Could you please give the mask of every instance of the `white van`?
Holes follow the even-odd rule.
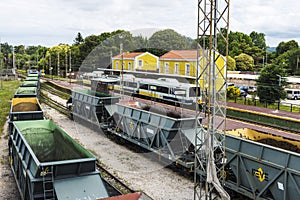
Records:
[[[294,99],[295,100],[300,99],[300,90],[298,89],[285,89],[287,93],[287,98],[290,99]]]

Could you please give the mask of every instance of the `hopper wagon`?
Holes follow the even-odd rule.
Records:
[[[105,133],[115,135],[152,152],[158,155],[158,159],[162,157],[179,164],[189,169],[193,168],[195,142],[196,135],[195,126],[196,121],[195,116],[185,116],[160,107],[156,104],[150,105],[144,105],[140,102],[112,101],[113,96],[107,96],[105,101],[97,99],[96,95],[91,95],[92,93],[72,91],[73,103],[73,107],[72,114],[80,117],[88,123],[96,124],[103,129],[100,131]],[[268,144],[264,144],[254,138],[259,138],[263,135],[256,133],[250,137],[241,136],[228,133],[226,137],[225,149],[227,161],[224,170],[217,173],[226,177],[223,183],[224,187],[253,199],[258,199],[262,200],[273,199],[277,200],[286,199],[297,199],[300,195],[300,154],[299,150],[287,149]],[[283,141],[278,138],[273,138],[272,134],[265,134],[266,139],[275,139],[275,143],[280,143]],[[199,139],[203,141],[207,133],[204,128]],[[295,141],[287,140],[283,142],[295,145]],[[197,173],[205,177],[205,173],[199,170]],[[201,123],[201,119],[196,119]],[[296,145],[299,149],[300,145]]]
[[[38,99],[34,97],[28,97],[26,98],[13,98],[12,101],[10,110],[8,124],[9,122],[9,132],[11,133],[13,126],[12,122],[13,123],[14,121],[33,120],[40,120],[44,118],[42,109]]]
[[[61,129],[51,120],[34,120],[30,121],[17,121],[13,122],[13,130],[10,136],[11,144],[9,145],[10,163],[22,199],[34,200],[43,199],[99,199],[109,197],[103,181],[99,173],[96,169],[96,165],[97,159],[87,150],[75,141]]]
[[[38,99],[39,94],[38,96],[38,92],[37,87],[19,87],[15,93],[14,96],[14,98],[32,97],[37,97]]]

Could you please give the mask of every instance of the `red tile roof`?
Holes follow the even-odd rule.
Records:
[[[132,58],[132,59],[146,52],[131,52],[133,53],[128,52],[124,52],[122,55],[123,55],[123,59],[128,59]],[[121,57],[121,54],[115,56],[112,58],[115,58],[116,60],[116,58],[120,59]]]
[[[160,59],[196,59],[197,57],[197,51],[195,50],[173,50],[161,56]]]

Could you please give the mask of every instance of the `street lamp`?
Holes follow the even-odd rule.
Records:
[[[70,85],[71,83],[71,77],[72,67],[71,60],[72,62],[71,53],[71,47],[69,50],[69,71]]]
[[[49,67],[51,79],[53,80],[52,69],[53,71],[53,69],[51,65],[51,54],[49,54]]]
[[[281,83],[282,77],[280,75],[276,74],[276,75],[279,79],[279,84],[278,82],[279,87],[281,87]],[[279,97],[278,106],[278,111],[280,108],[280,101],[281,97],[280,99],[280,93],[279,95],[278,99]]]
[[[280,75],[276,75],[278,78],[279,76],[279,85],[278,83],[279,87],[281,87],[281,83],[282,77]]]

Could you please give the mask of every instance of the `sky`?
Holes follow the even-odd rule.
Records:
[[[197,38],[197,0],[25,0],[1,0],[0,5],[1,10],[0,15],[0,33],[1,43],[7,42],[12,45],[39,45],[51,47],[61,43],[72,44],[74,39],[79,31],[84,37],[94,34],[98,35],[104,32],[109,32],[121,29],[128,31],[138,32],[152,32],[148,30],[172,29],[181,34],[193,38]],[[300,13],[298,10],[300,7],[300,1],[294,0],[230,0],[230,21],[229,29],[232,31],[237,31],[249,34],[253,31],[266,34],[266,44],[271,47],[275,47],[282,41],[296,40],[300,45]]]

